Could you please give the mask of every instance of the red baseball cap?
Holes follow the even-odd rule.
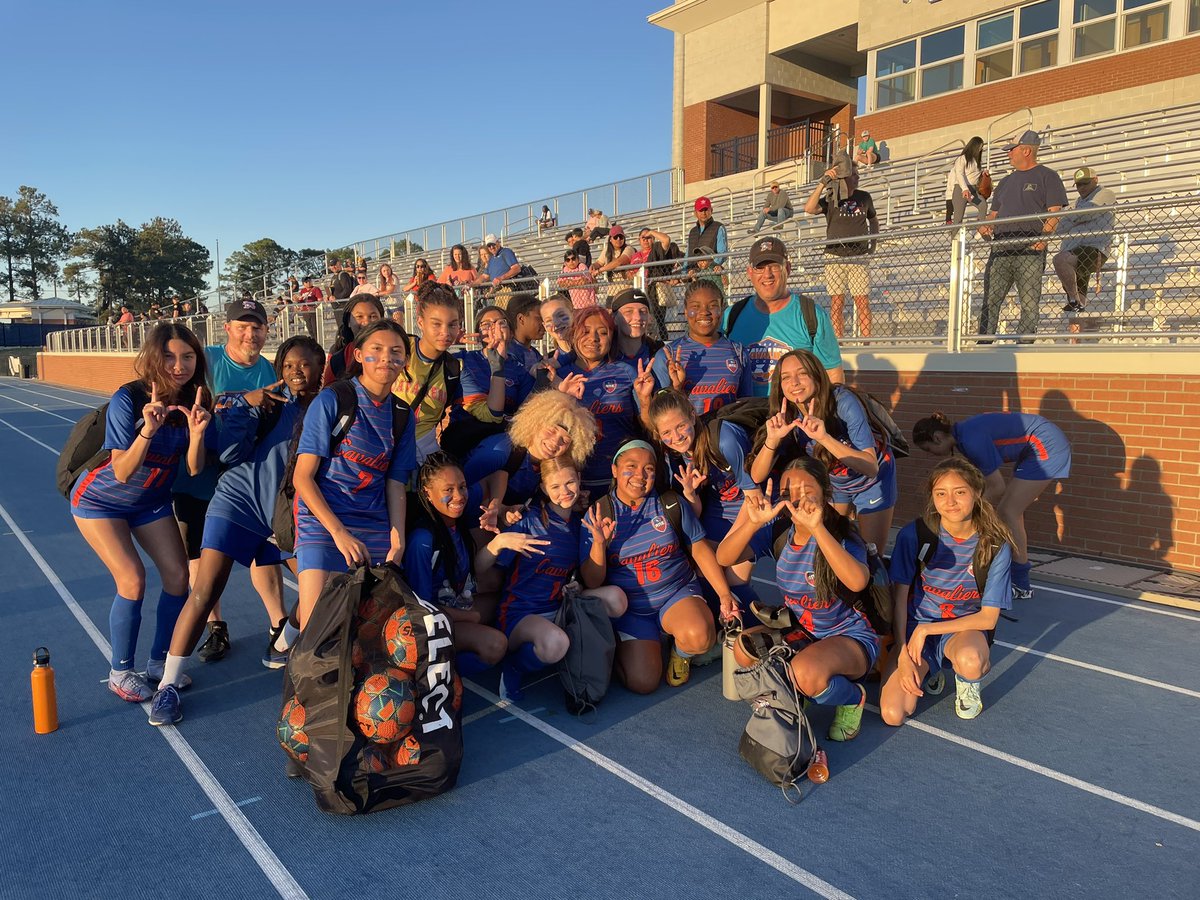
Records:
[[[696,199],[694,206],[695,211],[710,210],[712,209],[712,204],[709,198],[702,196]]]

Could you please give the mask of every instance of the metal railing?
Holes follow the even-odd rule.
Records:
[[[945,143],[923,153],[915,158],[913,162],[913,215],[917,214],[919,210],[920,190],[920,166],[922,162],[936,155],[944,155],[945,151],[956,147],[961,151],[965,146],[965,142],[959,138]]]
[[[984,164],[983,168],[986,170],[990,164],[990,151],[992,143],[992,135],[994,126],[1005,120],[1022,113],[1026,114],[1026,129],[1033,129],[1033,116],[1032,109],[1028,107],[1023,107],[1006,113],[998,117],[990,122],[986,130],[986,135],[984,149]]]
[[[833,132],[828,121],[806,119],[801,122],[769,129],[767,133],[767,164],[772,165],[783,161],[808,155],[822,160],[828,163],[831,158],[831,147],[830,138]]]

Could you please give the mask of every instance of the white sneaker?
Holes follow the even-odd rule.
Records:
[[[143,678],[137,673],[132,670],[119,671],[110,670],[108,685],[110,690],[124,701],[137,703],[144,702],[150,699],[153,693]]]
[[[957,716],[962,719],[969,720],[978,716],[984,710],[980,692],[979,682],[969,682],[956,675],[956,696],[955,711]]]

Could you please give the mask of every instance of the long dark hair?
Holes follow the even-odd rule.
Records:
[[[451,249],[449,266],[453,270],[470,271],[473,267],[470,254],[464,245],[460,244],[454,244]],[[455,251],[461,252],[462,266],[458,265],[455,260]]]
[[[699,473],[708,478],[710,468],[719,468],[719,459],[715,448],[711,446],[709,431],[705,424],[699,421],[694,408],[689,398],[678,390],[672,388],[659,391],[652,399],[648,409],[648,416],[651,427],[651,435],[665,454],[672,452],[663,443],[658,433],[657,422],[660,416],[672,411],[678,412],[691,424],[694,434],[692,449],[693,464]],[[665,477],[670,478],[669,470]]]
[[[1003,543],[1013,544],[1012,532],[999,516],[993,505],[984,497],[985,483],[984,477],[978,468],[969,461],[961,457],[950,457],[941,461],[931,472],[925,485],[926,505],[923,517],[931,531],[936,535],[941,527],[941,519],[933,500],[933,491],[939,481],[947,474],[958,474],[976,495],[972,519],[978,539],[973,561],[976,572],[989,564]]]
[[[978,136],[973,136],[964,147],[961,155],[969,161],[974,162],[976,166],[982,168],[982,154],[984,143],[983,137]]]
[[[347,300],[336,339],[330,350],[331,355],[343,350],[357,339],[352,324],[352,312],[355,307],[363,303],[370,303],[375,307],[381,319],[387,318],[387,314],[382,303],[376,295],[368,293],[360,293]]]
[[[771,374],[768,407],[770,416],[783,412],[788,423],[802,416],[803,411],[784,397],[781,385],[782,362],[792,358],[797,359],[806,373],[815,385],[814,400],[816,409],[815,414],[827,423],[838,418],[834,389],[824,366],[816,356],[807,350],[793,349],[780,358]],[[753,451],[755,456],[765,445],[767,432],[765,425],[756,433]],[[815,450],[815,456],[827,465],[832,463],[833,455],[819,445]]]
[[[207,384],[207,359],[202,345],[194,333],[185,325],[174,322],[165,322],[155,326],[147,336],[134,362],[134,370],[145,387],[148,395],[154,387],[162,400],[177,399],[180,405],[192,405],[195,401],[196,391]],[[196,362],[192,377],[182,387],[177,386],[166,365],[166,349],[169,342],[176,339],[184,342],[195,352]],[[204,391],[203,404],[210,412],[214,406],[211,391]]]
[[[838,512],[829,502],[832,492],[828,468],[821,461],[804,455],[793,460],[784,468],[784,474],[790,471],[801,471],[813,477],[822,493],[822,516],[825,527],[839,543],[851,538],[862,543],[862,538],[853,522],[847,517]],[[814,581],[818,599],[829,599],[842,596],[846,590],[825,558],[818,545],[814,553]],[[793,528],[789,517],[787,533]]]
[[[459,560],[449,529],[440,513],[434,507],[427,494],[427,486],[437,474],[448,469],[462,470],[460,464],[448,454],[440,450],[427,456],[418,471],[416,492],[419,505],[415,526],[428,528],[432,534],[434,551],[440,553],[445,563],[445,571],[455,591],[461,593],[466,583],[458,578]],[[468,555],[467,564],[468,572],[473,571],[473,562],[476,549],[469,528],[461,527],[458,531]],[[436,598],[423,598],[431,601]]]
[[[952,435],[952,421],[943,413],[939,411],[917,421],[914,425],[912,431],[913,443],[919,446],[932,443],[935,436],[939,434]]]

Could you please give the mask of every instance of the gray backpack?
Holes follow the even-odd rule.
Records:
[[[793,683],[788,670],[792,651],[785,646],[776,646],[753,667],[734,671],[735,687],[740,698],[751,703],[753,711],[739,743],[739,754],[770,782],[780,787],[786,799],[794,805],[803,797],[797,782],[806,775],[810,765],[817,760],[819,750],[811,727],[803,710],[801,696]]]
[[[606,694],[610,683],[616,644],[616,636],[610,619],[601,600],[594,596],[581,593],[578,588],[569,583],[564,589],[563,601],[555,622],[569,637],[569,647],[560,664],[559,675],[563,687],[567,709],[572,715],[580,715],[594,710]]]

